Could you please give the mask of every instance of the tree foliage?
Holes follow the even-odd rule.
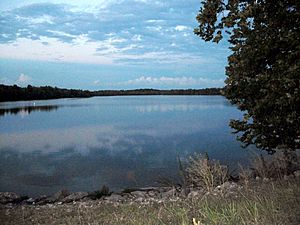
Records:
[[[239,139],[246,145],[252,144],[271,153],[278,149],[295,150],[300,148],[300,117],[299,113],[300,103],[299,83],[300,77],[300,0],[294,0],[205,0],[196,18],[199,25],[193,32],[206,41],[219,42],[225,35],[231,45],[232,54],[228,58],[228,65],[226,69],[227,78],[224,93],[229,100],[245,113],[242,120],[232,120],[229,125],[240,133]]]

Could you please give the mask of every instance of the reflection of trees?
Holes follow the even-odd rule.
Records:
[[[15,115],[23,113],[24,114],[29,114],[34,111],[36,111],[43,112],[41,111],[47,112],[55,110],[57,110],[59,106],[55,105],[48,105],[44,106],[30,106],[20,107],[5,109],[0,109],[0,116],[3,116],[7,114],[11,114]]]

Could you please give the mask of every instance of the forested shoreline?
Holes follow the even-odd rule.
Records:
[[[11,86],[0,84],[0,102],[8,101],[31,100],[43,100],[47,99],[70,98],[81,98],[99,96],[117,96],[140,95],[221,95],[221,88],[190,89],[175,89],[169,90],[147,89],[121,90],[102,90],[94,91],[75,89],[69,89],[47,86],[36,87],[29,85],[26,87],[20,87],[16,85]]]

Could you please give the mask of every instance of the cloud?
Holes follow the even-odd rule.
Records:
[[[76,39],[77,37],[77,35],[73,35],[62,31],[48,30],[46,31],[49,32],[55,35],[56,36],[60,37],[60,36],[64,37],[68,37],[72,39]]]
[[[120,0],[111,0],[107,5],[103,0],[96,4],[97,0],[92,4],[96,11],[90,12],[85,11],[81,3],[81,10],[74,10],[74,6],[64,4],[44,3],[26,5],[9,11],[5,11],[0,15],[1,27],[1,33],[6,35],[0,38],[0,42],[8,43],[14,41],[18,38],[38,38],[41,36],[45,36],[49,38],[57,38],[61,41],[66,42],[72,42],[79,34],[87,34],[90,39],[94,41],[102,41],[106,33],[117,33],[121,38],[130,39],[133,41],[141,41],[140,38],[146,36],[143,40],[148,47],[155,46],[163,47],[165,43],[172,35],[174,31],[180,30],[185,30],[187,26],[177,25],[174,30],[174,24],[183,21],[187,21],[185,17],[185,13],[176,14],[176,11],[172,13],[168,11],[168,7],[180,5],[182,11],[186,11],[191,8],[190,3],[188,8],[178,1],[174,1],[171,3],[166,2],[159,4],[154,1],[142,1],[130,0],[126,1]]]
[[[8,44],[0,44],[0,48],[2,49],[0,56],[4,58],[15,59],[26,59],[37,60],[52,61],[75,62],[82,63],[105,64],[112,64],[113,60],[109,57],[105,56],[97,55],[97,48],[101,47],[106,46],[106,42],[96,42],[90,41],[83,35],[76,37],[73,43],[63,42],[60,41],[56,38],[40,37],[40,40],[33,40],[25,38],[19,38],[16,42]],[[38,49],[38,51],[33,51],[34,49]]]
[[[205,55],[205,57],[191,53],[179,52],[174,52],[174,45],[168,44],[172,49],[167,51],[155,48],[149,49],[149,46],[144,46],[142,41],[132,43],[129,40],[112,35],[101,41],[94,41],[89,38],[87,34],[82,34],[75,37],[71,43],[61,41],[57,38],[51,38],[40,35],[39,39],[34,40],[26,38],[18,38],[15,42],[7,44],[0,44],[1,51],[0,57],[6,58],[38,60],[67,62],[88,63],[106,65],[118,64],[121,65],[127,64],[128,65],[146,65],[150,63],[154,65],[171,64],[175,63],[178,65],[205,64],[216,63],[215,59]],[[64,33],[58,33],[61,35],[69,35]],[[34,49],[38,49],[38,51],[33,51]]]
[[[200,78],[188,77],[184,76],[180,77],[169,77],[165,76],[157,77],[146,76],[142,76],[135,79],[129,80],[125,82],[124,82],[120,84],[127,85],[131,85],[152,87],[156,87],[169,86],[181,88],[184,87],[197,87],[201,88],[208,87],[223,87],[224,85],[224,80],[222,79],[216,79]]]
[[[177,25],[175,28],[176,31],[184,31],[189,29],[189,27],[182,25]]]
[[[45,15],[40,16],[36,17],[25,17],[17,15],[16,14],[15,19],[18,21],[22,22],[26,22],[27,24],[34,25],[47,23],[50,24],[54,24],[54,20],[55,18],[53,16]]]
[[[22,59],[79,63],[121,66],[134,66],[131,68],[151,68],[149,74],[155,74],[158,70],[168,68],[169,71],[178,71],[183,75],[195,74],[200,70],[207,70],[224,77],[223,65],[229,52],[222,49],[222,42],[217,47],[212,44],[203,42],[193,34],[192,28],[196,26],[195,16],[199,5],[199,0],[192,0],[188,2],[180,0],[164,1],[134,0],[95,0],[86,2],[78,0],[56,0],[49,3],[30,4],[34,2],[42,2],[43,0],[25,1],[21,4],[13,5],[7,11],[0,10],[0,59]],[[98,78],[89,80],[90,84]],[[190,67],[197,68],[195,73]],[[166,74],[173,75],[174,73],[167,72]]]
[[[0,81],[1,84],[10,85],[13,83],[9,78],[5,77],[2,77],[1,76]]]
[[[99,85],[100,84],[100,80],[96,80],[92,83],[95,85]]]
[[[134,41],[142,41],[142,36],[140,35],[134,35],[131,40]]]
[[[149,19],[151,20],[146,20],[146,23],[161,23],[165,22],[165,20],[153,19]]]
[[[26,75],[22,73],[21,73],[16,81],[17,84],[21,85],[25,85],[29,84],[32,80],[32,79],[31,77]]]
[[[31,77],[28,76],[22,73],[21,73],[17,80],[17,82],[18,82],[22,83],[27,82],[31,80]]]
[[[188,53],[169,51],[162,51],[159,50],[155,51],[147,51],[143,53],[133,54],[123,54],[122,57],[116,58],[116,62],[123,64],[144,65],[146,65],[150,63],[154,65],[170,65],[174,66],[174,64],[179,65],[197,65],[203,64],[207,65],[212,63],[216,63],[217,61],[209,56],[205,57]],[[177,45],[168,44],[173,48]]]

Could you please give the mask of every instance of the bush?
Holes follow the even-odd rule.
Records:
[[[286,175],[289,175],[300,168],[300,159],[298,155],[294,152],[292,153],[286,154],[279,152],[275,154],[266,159],[264,156],[260,155],[255,155],[252,160],[252,168],[254,177],[267,178],[282,178]]]
[[[189,158],[188,167],[187,165],[186,171],[186,175],[188,183],[194,185],[194,186],[203,187],[210,191],[217,186],[222,184],[228,180],[229,178],[228,167],[220,164],[219,161],[215,160],[210,160],[207,154],[205,155],[199,154],[195,154],[195,155]]]

